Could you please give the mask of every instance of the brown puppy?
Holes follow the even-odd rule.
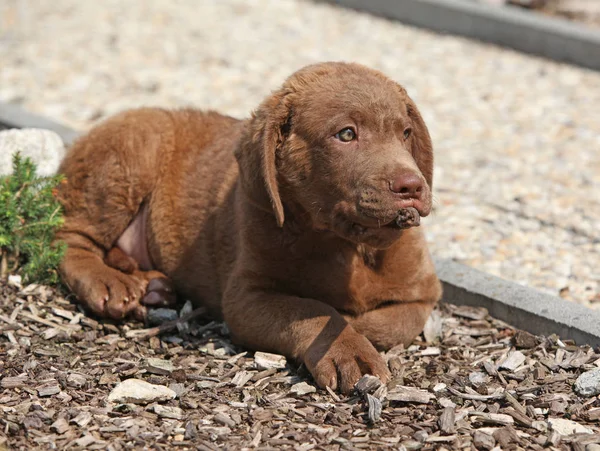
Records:
[[[144,109],[125,112],[96,127],[71,148],[60,169],[69,179],[60,194],[67,220],[58,237],[69,245],[61,270],[64,279],[84,305],[99,315],[116,318],[131,314],[144,316],[146,305],[162,305],[173,301],[173,292],[207,307],[213,316],[225,318],[234,340],[248,348],[284,354],[304,362],[319,385],[349,391],[364,373],[376,374],[386,381],[390,374],[378,350],[409,343],[420,331],[442,292],[421,229],[413,227],[430,212],[433,163],[432,145],[428,131],[416,107],[403,88],[380,73],[357,64],[325,63],[307,67],[293,74],[280,89],[264,101],[249,120],[241,121],[209,111]]]

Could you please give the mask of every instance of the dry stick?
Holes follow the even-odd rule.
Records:
[[[66,332],[70,332],[74,330],[74,329],[45,319],[35,315],[22,311],[18,311],[18,315],[50,327],[62,330]]]
[[[17,269],[19,266],[19,262],[20,252],[18,247],[17,247],[14,252],[14,258],[15,260],[13,265],[9,272],[12,273],[14,273]]]
[[[7,258],[8,251],[4,250],[1,250],[0,269],[0,279],[4,280],[7,276],[8,272],[8,256]]]
[[[527,416],[526,409],[522,404],[520,404],[518,400],[508,392],[506,390],[505,395],[505,397],[508,402],[514,407],[514,409],[523,415]]]
[[[14,331],[22,329],[20,325],[15,323],[16,324],[9,324],[6,326],[0,327],[0,333]]]
[[[126,338],[131,338],[142,339],[149,338],[174,329],[180,324],[182,324],[206,313],[206,307],[200,307],[185,315],[177,319],[166,322],[156,327],[145,329],[129,331],[125,334]]]
[[[501,399],[505,398],[504,393],[500,394],[486,395],[478,395],[463,393],[451,387],[446,388],[453,394],[461,398],[471,400],[475,400],[482,401],[494,399]]]

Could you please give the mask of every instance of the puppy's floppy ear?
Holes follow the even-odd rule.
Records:
[[[240,177],[243,188],[250,201],[263,210],[273,211],[280,228],[284,222],[284,211],[278,188],[276,156],[278,150],[283,144],[288,135],[291,122],[290,91],[283,88],[266,99],[253,114],[246,127],[235,153],[240,169]]]
[[[408,114],[412,121],[413,127],[413,131],[410,139],[412,154],[429,187],[432,188],[433,176],[433,167],[434,161],[432,141],[427,127],[418,109],[412,99],[406,94],[407,109]]]

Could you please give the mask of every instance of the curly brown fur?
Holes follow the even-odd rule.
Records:
[[[420,218],[430,213],[433,170],[433,151],[427,127],[404,89],[381,73],[356,64],[324,63],[298,70],[246,120],[240,121],[217,113],[186,110],[139,109],[122,113],[97,126],[71,148],[60,169],[69,180],[60,193],[67,220],[58,237],[69,245],[60,273],[83,305],[99,315],[118,319],[131,314],[144,317],[147,306],[173,303],[172,291],[207,307],[213,316],[226,319],[234,341],[251,349],[281,353],[304,362],[319,385],[349,391],[362,374],[369,373],[388,379],[388,369],[377,350],[412,342],[442,294],[421,228],[405,228],[398,215],[408,207]]]

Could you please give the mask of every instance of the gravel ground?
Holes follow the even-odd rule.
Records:
[[[600,304],[600,197],[600,74],[451,36],[442,36],[352,11],[306,1],[240,0],[203,1],[177,0],[83,2],[74,0],[4,0],[0,5],[0,101],[21,103],[25,108],[82,129],[114,112],[138,105],[178,106],[191,104],[243,117],[290,73],[308,63],[324,60],[354,60],[379,69],[405,85],[420,107],[430,127],[437,148],[436,211],[425,222],[435,256],[448,257],[511,280],[590,305]]]
[[[557,337],[533,337],[489,316],[484,309],[442,305],[425,331],[408,349],[398,346],[383,355],[394,378],[384,387],[374,376],[364,376],[349,397],[316,388],[305,368],[278,356],[247,352],[231,344],[223,323],[184,321],[160,336],[138,323],[112,324],[91,319],[53,290],[42,286],[16,287],[0,283],[0,449],[119,450],[129,449],[266,450],[424,450],[597,450],[600,445],[600,367],[600,351],[563,342]]]

